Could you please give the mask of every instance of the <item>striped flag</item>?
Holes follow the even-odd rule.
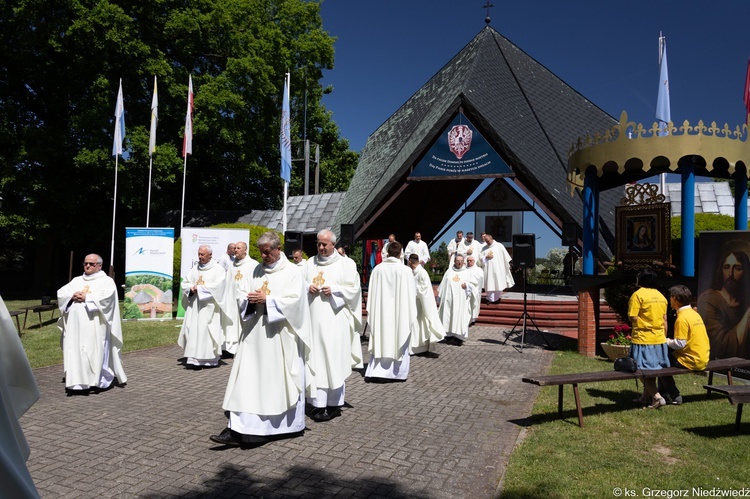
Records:
[[[193,91],[192,78],[190,74],[189,79],[188,99],[185,126],[182,157],[186,157],[188,154],[192,154],[192,144],[193,134],[192,128],[193,100],[194,96]]]
[[[744,90],[744,104],[746,108],[748,114],[750,115],[750,59],[748,62],[748,66],[746,74],[746,78]]]
[[[659,41],[659,53],[660,75],[656,112],[656,119],[659,125],[659,136],[664,136],[669,134],[667,127],[671,119],[669,88],[667,61],[666,42],[665,37],[660,34]]]
[[[290,182],[291,170],[292,165],[291,156],[290,121],[289,86],[289,73],[286,73],[284,87],[280,137],[281,167],[280,175],[283,180],[288,183]]]
[[[150,131],[149,152],[150,157],[155,150],[156,142],[156,133],[158,118],[158,107],[157,84],[157,79],[155,75],[154,84],[154,90],[151,107],[151,126]]]
[[[112,153],[113,156],[122,155],[123,151],[122,144],[125,137],[125,129],[124,108],[122,87],[121,78],[120,80],[119,89],[117,99],[115,113],[115,125],[113,146]]]

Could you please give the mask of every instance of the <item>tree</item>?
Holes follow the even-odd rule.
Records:
[[[322,28],[319,2],[298,0],[204,0],[198,3],[175,0],[134,0],[130,2],[71,0],[9,0],[0,13],[0,101],[3,111],[0,121],[0,194],[5,199],[0,218],[0,236],[6,241],[43,241],[67,246],[107,247],[110,240],[115,159],[111,156],[115,97],[122,78],[126,120],[125,154],[119,159],[117,209],[118,241],[125,226],[142,226],[145,220],[149,157],[148,152],[149,122],[154,75],[158,77],[159,115],[156,150],[153,156],[152,213],[178,209],[181,205],[183,161],[180,156],[185,118],[188,75],[194,77],[195,101],[193,155],[187,159],[186,210],[268,209],[281,207],[278,140],[284,73],[291,72],[292,136],[301,136],[305,83],[307,87],[307,137],[322,145],[322,189],[346,189],[357,160],[321,102],[323,91],[319,83],[323,70],[333,66],[333,39]],[[296,163],[290,194],[302,193],[299,180],[303,166]]]

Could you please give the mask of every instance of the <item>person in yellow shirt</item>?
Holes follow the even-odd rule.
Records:
[[[632,342],[630,355],[636,362],[639,369],[646,370],[654,370],[669,367],[668,350],[666,340],[666,322],[667,302],[665,297],[656,289],[657,279],[656,273],[650,269],[643,269],[638,273],[637,282],[639,288],[630,297],[628,308],[628,315],[631,321],[632,329]],[[644,379],[644,392],[640,399],[635,400],[652,408],[658,408],[666,404],[666,400],[658,393],[656,378]]]
[[[670,349],[669,358],[671,366],[684,368],[696,371],[704,370],[709,360],[710,348],[707,332],[702,317],[690,306],[692,298],[690,290],[685,285],[676,285],[670,288],[670,305],[678,313],[674,328],[674,339],[667,338],[667,344]],[[682,398],[672,376],[659,377],[658,390],[669,404],[679,405],[682,403]]]

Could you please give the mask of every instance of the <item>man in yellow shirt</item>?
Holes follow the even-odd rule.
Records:
[[[690,290],[685,285],[677,285],[670,288],[670,305],[678,313],[674,328],[674,339],[668,338],[667,343],[671,350],[669,356],[671,366],[684,368],[697,371],[704,370],[709,360],[710,347],[706,328],[700,315],[690,306],[692,297]],[[672,376],[659,377],[659,391],[670,404],[678,405],[682,404],[682,398]]]

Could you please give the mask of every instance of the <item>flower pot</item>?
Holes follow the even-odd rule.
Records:
[[[614,360],[619,357],[625,357],[629,355],[630,345],[614,345],[606,343],[601,343],[600,345],[607,356],[610,360]]]

